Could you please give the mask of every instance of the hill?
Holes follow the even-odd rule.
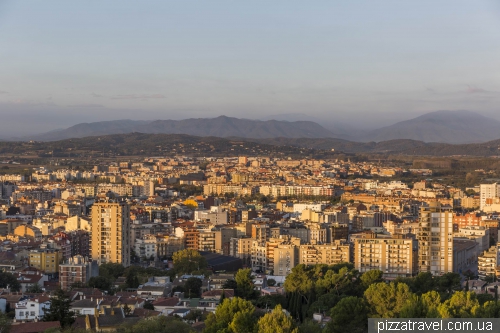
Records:
[[[182,134],[200,136],[234,137],[235,136],[247,138],[269,138],[276,137],[299,138],[311,138],[334,137],[333,133],[314,122],[308,121],[293,121],[295,122],[273,120],[261,121],[221,116],[216,118],[194,118],[182,120],[167,120],[145,121],[120,120],[78,124],[66,129],[32,136],[25,139],[29,140],[54,141],[72,138],[79,138],[98,135],[122,134],[135,132],[153,134]]]
[[[467,111],[437,111],[422,115],[418,117],[375,130],[362,137],[360,141],[373,141],[378,142],[399,139],[408,139],[426,142],[431,142],[452,143],[456,144],[465,143],[484,142],[500,138],[500,134],[498,130],[500,127],[500,122],[473,112]]]
[[[199,156],[236,156],[240,155],[255,156],[264,156],[320,157],[325,158],[344,153],[350,154],[359,153],[392,154],[415,156],[500,156],[500,140],[474,144],[461,144],[457,145],[440,143],[429,143],[413,140],[390,140],[377,143],[373,142],[363,143],[331,138],[275,138],[265,139],[201,137],[178,134],[155,134],[131,133],[70,139],[48,142],[0,142],[0,154],[17,155],[23,154],[32,156],[49,157],[133,156],[155,156],[176,155]]]

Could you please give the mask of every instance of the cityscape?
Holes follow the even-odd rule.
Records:
[[[0,0],[0,304],[0,333],[377,333],[393,331],[418,332],[500,332],[500,74],[500,6],[495,0],[393,1],[209,1],[133,0],[81,1],[48,0],[35,2]]]

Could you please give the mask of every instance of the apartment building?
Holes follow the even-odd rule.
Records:
[[[361,273],[373,270],[379,270],[383,272],[385,278],[410,277],[417,273],[417,243],[411,238],[407,238],[403,235],[391,236],[378,235],[374,233],[369,233],[365,234],[361,234],[354,239],[354,267]]]
[[[130,265],[130,207],[128,203],[121,201],[120,202],[109,199],[104,201],[95,203],[92,208],[92,245],[91,247],[92,259],[97,261],[99,264],[112,262],[113,263],[119,263],[127,267]]]
[[[34,267],[41,271],[43,271],[48,274],[53,274],[59,272],[59,265],[62,259],[62,255],[58,249],[37,249],[35,250],[31,250],[29,256],[29,262],[30,266]]]
[[[486,251],[483,252],[478,258],[478,277],[483,280],[487,277],[495,277],[498,279],[500,276],[499,264],[500,262],[500,249],[499,244],[495,244],[497,245],[492,246]]]
[[[274,250],[274,275],[281,276],[287,276],[291,271],[299,262],[299,248],[294,244],[290,242],[286,242],[277,246]]]
[[[79,255],[69,258],[67,263],[59,265],[59,277],[60,285],[61,289],[65,290],[69,290],[73,284],[81,283],[83,285],[87,283],[91,277],[98,276],[99,274],[99,269],[97,261],[89,259]]]
[[[344,262],[351,262],[351,244],[344,240],[337,240],[329,244],[318,244],[314,245],[310,244],[306,245],[300,245],[299,250],[299,264],[311,265],[322,264],[332,265]]]
[[[449,210],[444,210],[439,202],[432,202],[428,207],[422,207],[420,213],[419,230],[417,236],[419,244],[418,260],[419,264],[419,272],[429,272],[435,275],[442,275],[446,273],[453,272],[453,213]]]

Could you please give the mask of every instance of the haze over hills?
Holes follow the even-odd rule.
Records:
[[[233,137],[257,139],[284,138],[335,138],[358,142],[379,142],[393,140],[412,140],[424,142],[435,142],[459,144],[485,142],[500,138],[500,121],[485,117],[477,113],[466,111],[436,111],[408,120],[368,132],[339,124],[335,124],[332,131],[332,122],[324,121],[310,116],[310,120],[317,120],[321,125],[313,121],[306,121],[308,115],[300,114],[295,114],[268,116],[269,120],[262,121],[222,116],[214,118],[194,118],[182,120],[166,120],[144,121],[124,120],[108,121],[78,124],[68,128],[23,138],[27,140],[51,141],[99,135],[122,134],[134,132],[156,134],[182,134],[200,136]]]
[[[373,141],[378,142],[399,139],[408,139],[429,142],[454,143],[465,143],[484,142],[500,138],[500,122],[494,119],[482,116],[480,114],[468,111],[437,111],[422,115],[413,119],[404,121],[379,129],[372,131],[358,141]]]
[[[242,119],[224,116],[213,118],[196,118],[181,120],[167,120],[145,121],[121,120],[78,124],[66,129],[32,136],[27,138],[31,140],[52,141],[98,135],[119,134],[135,132],[157,134],[182,134],[203,136],[258,138],[284,137],[291,138],[311,138],[334,137],[334,134],[316,123],[309,121],[294,121],[294,122],[271,120],[266,121]]]

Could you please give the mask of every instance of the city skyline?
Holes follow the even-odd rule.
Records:
[[[423,2],[410,5],[393,1],[377,4],[366,1],[344,4],[319,1],[312,5],[299,2],[197,2],[148,1],[139,3],[109,1],[105,3],[70,3],[62,1],[31,3],[4,1],[0,3],[0,71],[0,105],[3,117],[0,131],[8,137],[67,127],[76,123],[120,119],[168,119],[207,118],[225,115],[242,118],[260,119],[279,114],[303,114],[322,120],[366,127],[381,127],[437,110],[469,110],[498,119],[496,110],[500,94],[498,71],[500,8],[494,1],[485,0],[472,3],[467,1]]]

